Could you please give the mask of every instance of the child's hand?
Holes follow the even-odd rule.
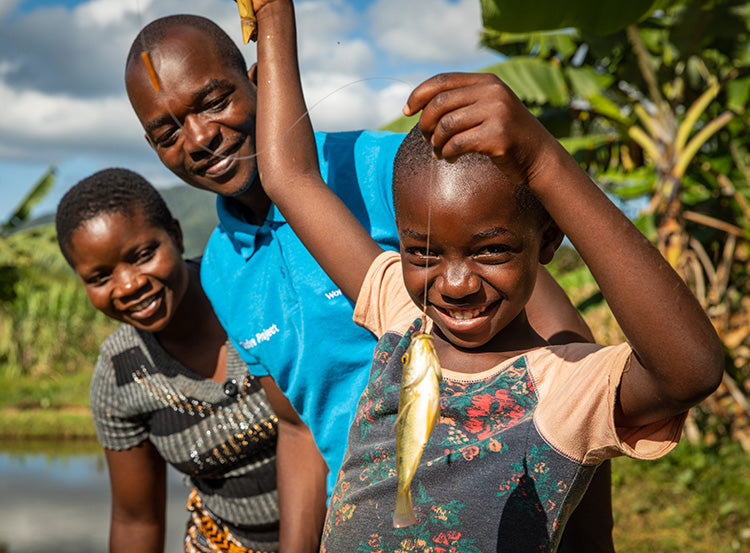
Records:
[[[518,184],[530,182],[540,169],[544,167],[543,158],[548,147],[556,141],[505,84],[493,74],[447,73],[430,78],[418,86],[411,94],[403,111],[408,116],[423,111],[419,121],[419,127],[425,137],[433,146],[436,157],[452,162],[464,153],[475,152],[489,155],[511,181]]]

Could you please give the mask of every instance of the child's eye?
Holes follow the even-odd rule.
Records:
[[[432,258],[437,257],[434,251],[428,249],[424,247],[420,247],[414,246],[416,247],[411,247],[406,249],[407,253],[410,255],[422,258]]]
[[[507,257],[511,251],[510,247],[503,244],[494,244],[490,245],[484,246],[475,251],[474,256],[486,261],[498,261]]]

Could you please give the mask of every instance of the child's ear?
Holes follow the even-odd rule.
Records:
[[[247,73],[248,77],[252,83],[256,85],[257,87],[257,63],[253,63],[250,67]]]
[[[178,219],[173,219],[170,225],[169,230],[169,234],[171,235],[181,254],[184,254],[185,250],[184,245],[183,234]]]
[[[564,237],[563,233],[554,221],[551,219],[545,224],[542,235],[542,243],[539,256],[539,262],[542,264],[548,264],[552,259],[556,251],[561,244]]]

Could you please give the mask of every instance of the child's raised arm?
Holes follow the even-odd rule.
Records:
[[[356,299],[369,266],[382,250],[346,207],[322,180],[319,170],[313,132],[306,110],[299,77],[293,7],[291,0],[272,0],[256,10],[259,30],[258,43],[258,92],[256,132],[260,180],[266,192],[306,247],[329,276],[351,300]]]
[[[618,322],[636,352],[621,379],[617,425],[628,426],[646,424],[684,411],[715,390],[723,375],[723,352],[715,331],[696,299],[681,279],[645,237],[590,179],[577,163],[524,106],[506,85],[491,74],[444,74],[425,81],[411,95],[404,110],[408,116],[423,110],[419,124],[424,135],[433,146],[435,155],[450,161],[467,152],[479,152],[489,155],[503,172],[516,184],[528,185],[573,244],[589,267]]]

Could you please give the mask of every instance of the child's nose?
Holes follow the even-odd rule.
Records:
[[[481,286],[480,278],[463,264],[458,265],[451,265],[437,280],[438,291],[444,296],[452,298],[462,298],[478,292]]]

